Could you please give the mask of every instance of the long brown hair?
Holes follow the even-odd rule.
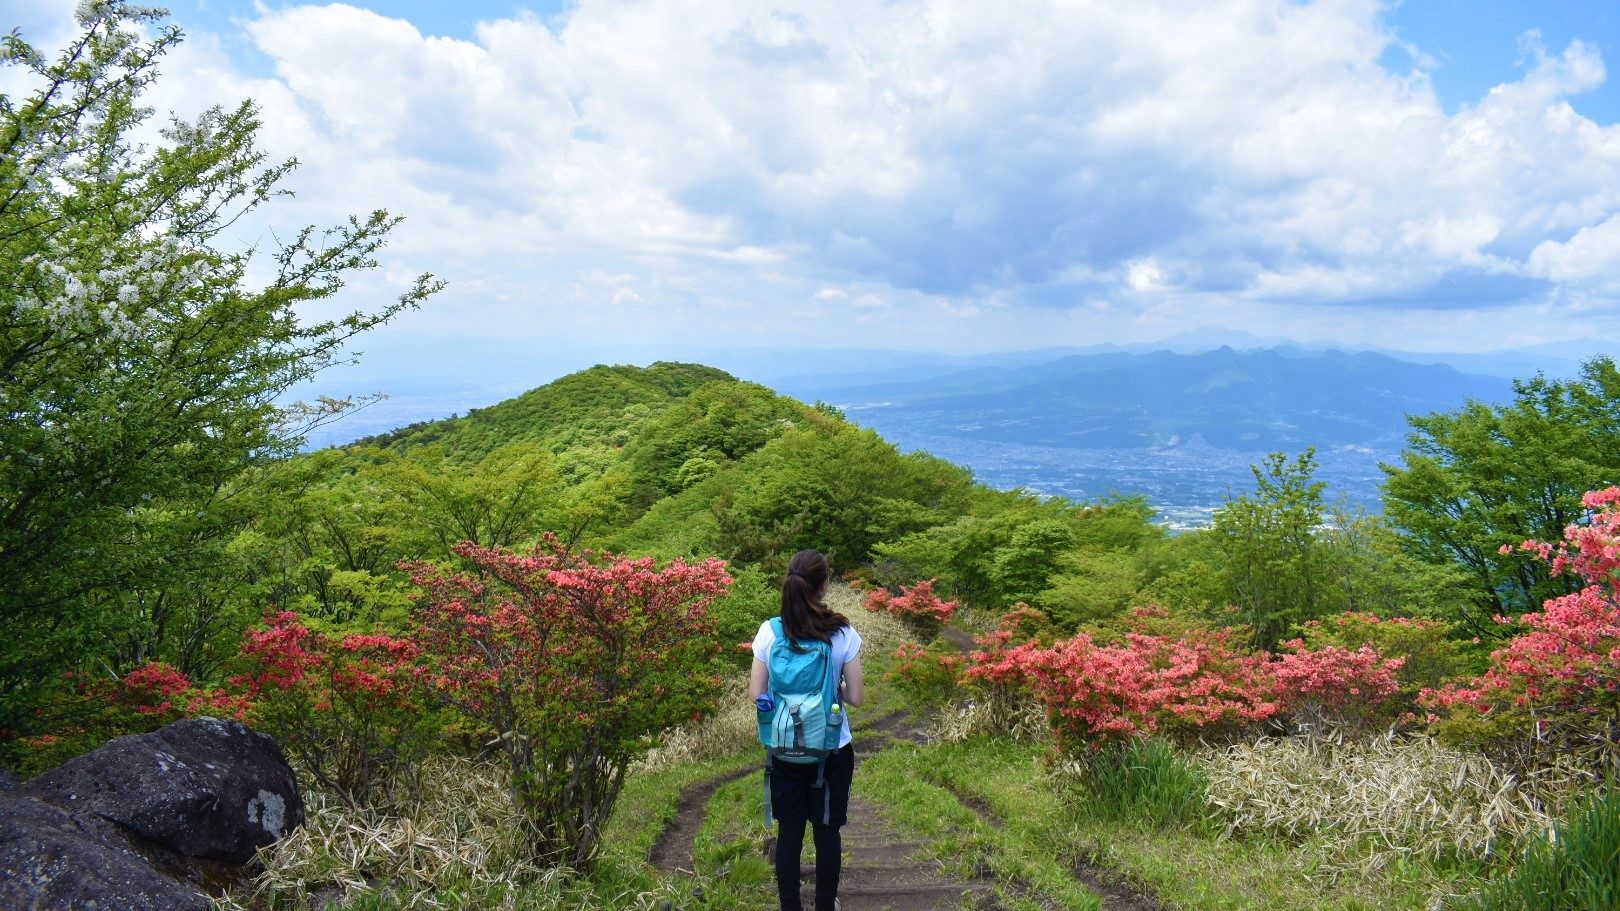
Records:
[[[830,642],[834,633],[850,624],[845,616],[828,608],[821,596],[829,576],[829,569],[825,556],[817,550],[803,550],[792,556],[782,590],[781,615],[784,629],[790,641],[815,639]]]

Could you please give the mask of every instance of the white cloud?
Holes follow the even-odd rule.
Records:
[[[1165,290],[1168,286],[1168,277],[1164,269],[1149,259],[1132,260],[1127,265],[1127,284],[1132,290],[1144,292]]]
[[[763,0],[587,0],[551,23],[527,15],[478,24],[471,41],[423,35],[414,25],[349,5],[299,6],[262,11],[246,28],[276,73],[259,81],[239,76],[216,42],[195,38],[167,69],[160,104],[256,97],[265,110],[267,147],[302,158],[300,214],[312,218],[385,206],[411,218],[390,255],[458,283],[446,307],[459,331],[624,331],[624,305],[680,320],[713,306],[754,307],[755,319],[727,319],[725,333],[770,337],[792,326],[795,307],[858,318],[881,341],[987,347],[1124,337],[1199,316],[1242,328],[1330,326],[1364,342],[1398,324],[1405,333],[1476,332],[1459,346],[1487,346],[1508,320],[1547,322],[1577,299],[1587,319],[1617,321],[1610,285],[1620,252],[1620,128],[1582,118],[1566,101],[1607,78],[1602,58],[1582,42],[1553,53],[1528,36],[1523,76],[1452,112],[1439,103],[1415,48],[1416,72],[1393,74],[1378,62],[1400,39],[1382,25],[1376,0],[1060,3],[1037,0],[774,3]],[[621,314],[604,324],[588,312],[615,302]]]
[[[1566,241],[1547,240],[1537,245],[1530,254],[1529,265],[1533,273],[1556,282],[1579,282],[1596,279],[1612,286],[1620,286],[1620,216],[1611,216],[1600,223],[1582,228]]]

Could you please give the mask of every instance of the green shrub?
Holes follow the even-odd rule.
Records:
[[[896,663],[887,675],[888,682],[912,704],[917,706],[940,707],[950,704],[964,695],[963,680],[966,659],[955,646],[944,640],[936,640],[926,647],[913,643],[903,643],[895,654]]]
[[[1520,863],[1510,876],[1498,881],[1464,908],[1470,911],[1519,911],[1533,908],[1542,911],[1612,911],[1620,907],[1620,790],[1608,785],[1575,806],[1552,839],[1536,841],[1527,848]]]
[[[758,568],[733,566],[729,570],[735,581],[728,593],[714,602],[708,609],[716,624],[716,636],[722,647],[723,661],[737,667],[746,668],[751,660],[751,651],[739,647],[744,644],[751,644],[761,623],[779,615],[781,602],[780,590],[777,581]]]

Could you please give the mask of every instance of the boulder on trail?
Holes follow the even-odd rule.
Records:
[[[269,845],[303,824],[304,806],[293,773],[274,739],[234,721],[199,718],[180,721],[153,733],[121,737],[37,777],[10,791],[9,797],[30,797],[61,808],[71,815],[103,818],[134,836],[181,855],[238,863],[249,862],[258,848]]]
[[[61,808],[11,792],[0,796],[0,907],[51,911],[102,908],[124,911],[208,911],[212,904],[203,894],[159,873],[139,852],[93,831]]]

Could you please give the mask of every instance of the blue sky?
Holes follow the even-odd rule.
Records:
[[[973,351],[1148,341],[1204,326],[1323,344],[1465,352],[1620,336],[1620,88],[1620,7],[1611,2],[1209,0],[1087,4],[1025,0],[776,3],[765,0],[654,0],[541,4],[373,2],[350,5],[178,0],[170,8],[191,39],[168,62],[152,103],[184,113],[253,96],[264,110],[266,150],[304,162],[290,184],[300,197],[248,229],[250,243],[281,227],[384,206],[408,218],[380,271],[353,285],[348,305],[383,296],[423,269],[450,280],[449,292],[378,337],[488,339],[583,352],[670,347],[835,346]],[[26,35],[48,46],[71,28],[71,0],[0,1]]]

